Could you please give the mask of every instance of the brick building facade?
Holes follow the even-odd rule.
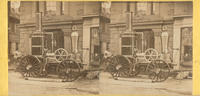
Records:
[[[178,64],[177,68],[179,68],[180,63],[184,61],[184,57],[187,53],[187,56],[193,54],[188,51],[183,51],[186,49],[191,49],[192,45],[192,35],[189,33],[192,33],[192,2],[112,2],[110,10],[110,18],[102,14],[102,4],[99,2],[47,2],[43,1],[39,2],[21,1],[21,9],[20,26],[19,24],[20,32],[20,50],[26,54],[33,54],[34,47],[32,47],[31,34],[36,31],[36,13],[42,12],[42,28],[44,32],[49,32],[53,34],[55,39],[57,43],[53,51],[58,48],[63,48],[69,51],[72,50],[71,43],[71,33],[75,31],[78,32],[79,36],[78,50],[82,50],[84,55],[83,60],[86,65],[91,61],[92,56],[97,53],[100,48],[102,53],[108,47],[114,55],[123,55],[128,56],[132,54],[131,37],[134,35],[131,35],[133,31],[137,39],[135,41],[134,46],[143,52],[148,48],[156,48],[161,54],[163,51],[162,46],[161,36],[162,32],[168,32],[168,49],[171,53],[173,57],[173,63]],[[185,35],[181,35],[182,31],[189,34],[188,40],[183,40]],[[127,29],[131,29],[130,33],[126,33]],[[98,32],[101,32],[100,37],[98,33]],[[132,17],[130,17],[130,13],[132,13]],[[98,38],[100,38],[100,43]]]

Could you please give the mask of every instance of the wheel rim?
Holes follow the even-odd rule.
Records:
[[[130,66],[122,63],[118,60],[121,60],[116,56],[114,57],[113,57],[109,60],[108,61],[109,64],[108,64],[107,68],[108,72],[112,73],[111,74],[114,78],[121,77],[125,77],[129,76],[130,70]]]
[[[65,49],[61,48],[60,48],[56,50],[55,53],[56,60],[57,62],[61,62],[67,59],[67,58],[69,54]]]
[[[35,77],[39,76],[41,66],[40,63],[36,57],[32,56],[27,56],[23,57],[20,61],[20,64],[17,69],[19,70],[21,74],[25,77]]]
[[[161,82],[166,80],[167,79],[169,74],[166,72],[160,71],[160,73],[158,75],[157,82]]]
[[[161,82],[165,81],[168,77],[170,72],[170,67],[169,66],[165,61],[161,60],[156,60],[151,63],[154,67],[150,70],[148,71],[150,72],[149,77],[153,82]],[[150,75],[154,74],[154,78],[152,78],[152,76]]]
[[[157,77],[156,75],[158,75],[154,72],[150,72],[148,76],[149,76],[149,78],[153,81],[151,82],[155,82]]]
[[[148,62],[150,62],[157,59],[158,57],[158,51],[156,49],[150,48],[146,50],[145,53],[145,60]]]
[[[61,62],[57,67],[57,71],[58,75],[63,81],[67,82],[71,82],[77,79],[80,74],[80,68],[78,64],[79,63],[74,62],[76,61],[70,60],[65,60]]]

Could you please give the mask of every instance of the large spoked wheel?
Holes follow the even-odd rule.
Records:
[[[20,64],[17,68],[18,71],[25,77],[38,77],[40,75],[40,71],[41,65],[38,59],[34,56],[29,55],[24,57],[20,60]]]
[[[77,63],[73,60],[65,60],[63,61],[58,65],[56,71],[57,69],[57,73],[60,79],[61,78],[63,81],[64,82],[71,82],[75,80],[79,77],[80,73],[80,67],[78,63]]]
[[[146,61],[149,62],[156,60],[158,57],[158,51],[156,49],[150,48],[145,51],[145,56],[144,56]]]
[[[60,48],[56,50],[55,53],[56,60],[57,62],[61,62],[67,59],[67,58],[69,54],[65,49],[61,48]]]
[[[110,72],[114,79],[117,79],[119,77],[128,77],[130,72],[130,65],[128,61],[125,57],[118,55],[120,56],[115,56],[111,59],[109,60],[107,70]]]
[[[156,61],[152,61],[150,65],[153,67],[150,69],[149,70],[149,77],[152,81],[153,82],[161,82],[165,81],[168,77],[170,72],[170,68],[169,63],[168,65],[165,61],[161,60],[154,60]]]

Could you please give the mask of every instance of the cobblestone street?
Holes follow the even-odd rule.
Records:
[[[100,84],[99,82],[100,88],[100,94],[127,94],[125,95],[136,94],[153,95],[159,95],[176,96],[188,96],[192,95],[192,79],[178,80],[173,79],[171,78],[163,82],[159,83],[154,83],[148,82],[150,81],[146,79],[144,80],[140,80],[139,78],[135,79],[139,81],[137,82],[132,82],[136,80],[132,79],[128,79],[116,80],[110,79],[110,74],[106,73],[102,73],[104,74],[100,74],[105,78],[100,78]]]
[[[19,73],[14,72],[10,71],[12,72],[9,72],[9,96],[31,96],[36,95],[49,94],[53,95],[60,94],[58,95],[75,94],[98,94],[98,80],[84,80],[72,82],[59,82],[55,80],[55,81],[48,82],[42,81],[36,81],[28,80],[24,80]]]
[[[21,96],[21,95],[25,96],[29,96],[47,94],[56,95],[54,94],[60,95],[64,95],[69,94],[73,95],[78,94],[80,95],[85,94],[97,95],[98,94],[124,94],[128,95],[132,94],[157,95],[159,94],[173,96],[187,96],[192,95],[192,79],[179,80],[169,79],[167,81],[159,83],[152,83],[145,79],[143,82],[135,82],[131,79],[117,80],[113,80],[108,73],[101,73],[100,78],[99,80],[80,80],[73,82],[61,82],[56,79],[52,81],[49,77],[47,80],[41,80],[43,81],[38,80],[32,81],[34,80],[24,80],[18,73],[11,71],[9,71],[9,96]]]

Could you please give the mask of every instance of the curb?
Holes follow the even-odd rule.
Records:
[[[27,78],[28,77],[24,78],[26,80],[35,81],[48,82],[63,82],[63,80],[62,79],[58,79],[46,78],[37,78],[29,77]]]

